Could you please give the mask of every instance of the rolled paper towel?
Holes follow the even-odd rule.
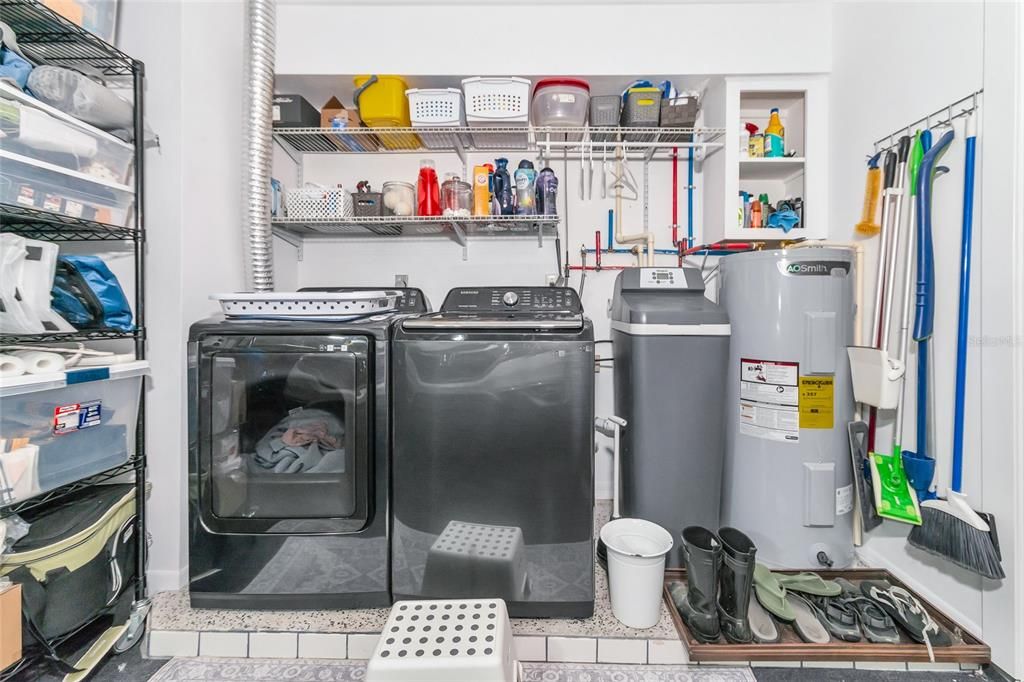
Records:
[[[0,378],[16,377],[23,374],[28,370],[23,359],[15,355],[5,354],[0,354]]]
[[[21,351],[14,354],[24,362],[27,372],[31,374],[47,374],[61,372],[65,370],[65,361],[62,355],[54,353],[35,351]]]

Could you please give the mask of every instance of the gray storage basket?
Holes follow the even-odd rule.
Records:
[[[620,120],[620,110],[621,98],[617,95],[592,96],[589,105],[589,123],[591,127],[613,127],[618,125]]]
[[[621,115],[621,125],[629,127],[658,127],[660,118],[660,103],[661,97],[660,92],[649,91],[627,92]]]
[[[700,108],[699,98],[691,95],[662,100],[660,108],[660,127],[685,128],[690,128],[694,127]],[[672,135],[662,135],[661,140],[668,142],[693,142],[693,134]]]
[[[352,194],[354,216],[359,217],[377,217],[385,215],[381,192],[356,192]]]

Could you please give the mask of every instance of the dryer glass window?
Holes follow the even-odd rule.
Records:
[[[209,414],[208,473],[210,511],[220,519],[325,519],[354,517],[367,493],[365,410],[367,389],[365,351],[335,344],[306,344],[312,347],[288,349],[279,343],[269,347],[250,346],[211,353],[208,365]]]

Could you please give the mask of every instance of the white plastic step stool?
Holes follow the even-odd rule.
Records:
[[[512,653],[513,638],[506,605],[502,599],[476,599],[472,600],[443,600],[399,601],[393,606],[373,656],[367,664],[366,682],[517,682],[519,666]]]

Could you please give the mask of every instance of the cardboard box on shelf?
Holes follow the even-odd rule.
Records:
[[[333,118],[337,117],[345,121],[345,127],[362,127],[362,122],[357,111],[353,109],[346,109],[336,97],[331,97],[321,110],[320,121],[321,128],[332,128],[331,122]]]
[[[21,659],[22,655],[21,585],[13,584],[0,585],[0,670],[6,669]]]
[[[272,102],[272,127],[317,127],[320,119],[319,112],[302,96],[295,94],[279,94],[275,93]]]

